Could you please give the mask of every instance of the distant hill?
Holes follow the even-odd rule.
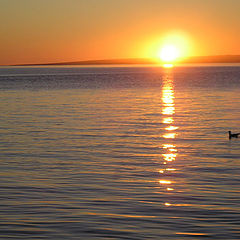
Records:
[[[180,62],[185,63],[240,63],[240,55],[218,55],[214,56],[202,56],[190,57]]]
[[[156,63],[156,59],[155,61],[152,59],[134,58],[131,58],[127,59],[113,59],[95,60],[87,60],[83,61],[65,62],[50,63],[34,64],[22,64],[25,65],[97,65],[116,64],[152,64]]]
[[[95,65],[116,64],[155,64],[159,63],[156,59],[136,58],[130,58],[128,59],[115,59],[95,60],[80,61],[70,62],[64,62],[50,63],[30,64],[24,64],[14,65],[17,66],[24,66],[45,65]],[[190,57],[180,61],[177,62],[179,63],[230,63],[240,63],[240,55],[217,55],[215,56],[200,56]]]

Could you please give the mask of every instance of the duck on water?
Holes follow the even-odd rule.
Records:
[[[240,133],[231,133],[231,131],[228,131],[229,135],[229,139],[234,138],[238,138],[238,137],[240,134]]]

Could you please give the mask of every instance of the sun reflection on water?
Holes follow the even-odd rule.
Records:
[[[174,139],[176,137],[176,133],[167,133],[163,135],[164,138],[169,139]],[[166,129],[166,128],[165,127],[165,129]]]
[[[164,175],[177,170],[172,166],[177,156],[177,151],[176,146],[173,142],[177,135],[176,131],[179,127],[173,125],[174,123],[174,119],[173,117],[175,113],[174,90],[173,78],[171,73],[171,69],[166,69],[163,77],[162,98],[162,102],[163,106],[162,111],[163,118],[162,122],[165,126],[164,128],[165,132],[162,136],[166,141],[162,146],[163,152],[162,156],[163,164],[166,167],[158,171],[163,178],[158,181],[166,191],[174,191],[173,185],[174,181],[170,180],[168,176],[165,180]],[[172,205],[172,204],[168,202],[163,204],[168,207]]]
[[[164,184],[170,184],[173,183],[169,180],[160,180],[159,183]]]
[[[170,153],[168,154],[162,154],[163,157],[165,161],[166,161],[170,162],[175,161],[177,154]]]
[[[164,128],[169,131],[178,129],[178,127],[174,126],[171,126]]]

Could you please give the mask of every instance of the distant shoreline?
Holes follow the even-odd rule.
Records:
[[[136,58],[130,58],[128,59],[115,59],[93,60],[76,61],[72,62],[64,62],[42,63],[35,63],[25,64],[3,65],[0,66],[52,66],[71,65],[122,65],[126,64],[131,65],[135,65],[154,64],[158,65],[162,63],[156,60],[157,59]],[[214,56],[202,56],[190,57],[186,59],[176,62],[176,64],[209,64],[214,63],[212,64],[223,63],[240,63],[240,55],[218,55]]]

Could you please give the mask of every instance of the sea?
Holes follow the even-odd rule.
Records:
[[[240,239],[240,138],[229,139],[227,132],[240,133],[240,65],[205,65],[177,66],[170,68],[164,68],[160,66],[106,66],[102,66],[44,66],[0,67],[0,239],[62,240],[121,239],[136,240],[161,239],[165,240],[202,239]]]

